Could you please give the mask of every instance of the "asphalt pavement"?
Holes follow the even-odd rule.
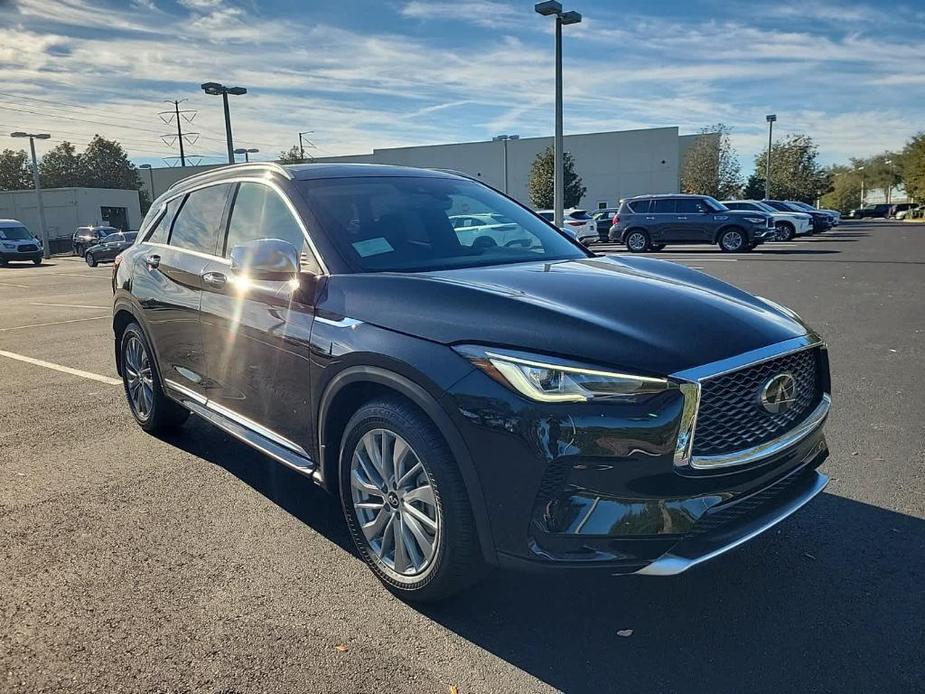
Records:
[[[913,692],[925,688],[925,225],[880,222],[848,223],[820,237],[763,246],[753,253],[728,255],[709,247],[671,247],[655,255],[684,263],[793,308],[827,338],[832,365],[834,409],[827,427],[831,456],[823,469],[833,478],[826,492],[799,513],[740,549],[682,575],[671,578],[556,576],[495,572],[477,588],[448,603],[424,608],[405,605],[385,591],[352,552],[336,501],[302,478],[194,418],[179,434],[163,439],[144,434],[132,421],[113,365],[108,265],[92,269],[73,257],[54,259],[44,266],[0,267],[0,692],[452,692],[661,692]]]

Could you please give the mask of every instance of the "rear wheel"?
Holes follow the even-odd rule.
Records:
[[[92,253],[87,253],[84,257],[87,264],[91,267],[96,267],[97,262]]]
[[[385,586],[401,598],[416,601],[436,601],[457,593],[480,578],[484,567],[468,497],[455,461],[437,428],[415,408],[401,401],[386,399],[368,403],[359,409],[346,426],[340,454],[340,495],[345,518],[358,552]]]
[[[721,250],[725,252],[740,252],[747,249],[748,244],[745,232],[738,228],[732,228],[721,233],[718,243]]]
[[[777,224],[777,240],[784,241],[790,241],[795,237],[796,233],[794,226],[787,222],[782,222]]]
[[[632,230],[627,234],[625,244],[627,248],[630,252],[637,253],[646,251],[649,247],[650,241],[648,233],[642,230]]]
[[[120,344],[121,368],[125,392],[132,414],[138,423],[144,430],[152,433],[157,431],[176,427],[185,422],[189,415],[189,411],[167,397],[161,387],[156,365],[148,341],[141,328],[137,323],[131,323],[124,330]]]

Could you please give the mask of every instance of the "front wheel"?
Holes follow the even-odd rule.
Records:
[[[97,262],[92,253],[87,253],[85,256],[85,260],[88,266],[92,267],[96,267]]]
[[[176,427],[184,423],[190,412],[166,396],[161,388],[156,365],[148,341],[141,328],[137,323],[131,323],[126,328],[122,336],[119,355],[125,393],[134,418],[143,429],[151,433]]]
[[[34,265],[38,266],[42,264],[43,260],[43,258],[34,258],[32,261]]]
[[[718,244],[721,250],[725,252],[740,252],[746,249],[747,244],[747,240],[743,231],[739,229],[730,229],[723,232],[720,237]]]
[[[791,241],[795,237],[796,233],[795,228],[790,223],[782,223],[777,226],[777,240],[782,241]]]
[[[650,244],[650,249],[653,251],[657,252],[663,250],[666,246],[666,244],[662,243],[660,244]]]
[[[340,453],[340,496],[347,525],[358,552],[386,587],[401,598],[416,601],[434,601],[447,598],[480,579],[484,567],[471,508],[458,467],[439,431],[430,420],[410,405],[398,400],[385,399],[367,403],[356,412],[346,426]]]
[[[640,230],[633,230],[628,233],[626,238],[625,245],[630,252],[637,253],[644,252],[649,248],[650,240],[647,232]]]

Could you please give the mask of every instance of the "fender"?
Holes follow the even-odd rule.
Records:
[[[315,474],[316,482],[327,488],[325,481],[326,442],[324,438],[325,424],[330,404],[338,393],[347,385],[358,382],[375,383],[394,389],[410,400],[428,415],[441,432],[456,460],[468,495],[484,559],[494,566],[498,561],[488,521],[488,516],[478,477],[467,446],[452,420],[434,396],[422,387],[405,376],[380,367],[355,365],[345,369],[332,378],[321,397],[317,422],[320,465]]]
[[[113,320],[112,327],[114,332],[113,336],[114,342],[114,354],[117,373],[122,377],[121,366],[121,362],[119,350],[120,346],[118,342],[115,338],[115,326],[114,322],[116,314],[121,311],[127,312],[133,316],[134,321],[138,323],[144,331],[146,335],[151,335],[144,317],[144,312],[131,296],[117,290],[114,300],[113,311]],[[160,365],[160,360],[157,347],[149,337],[149,345],[154,353],[154,357],[157,364]],[[159,380],[161,379],[159,366],[155,370],[158,376]],[[165,387],[162,381],[160,384],[162,389]]]

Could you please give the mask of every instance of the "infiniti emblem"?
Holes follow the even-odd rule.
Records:
[[[796,381],[791,373],[781,373],[771,378],[760,391],[759,398],[761,405],[768,413],[775,414],[786,412],[796,400]]]

